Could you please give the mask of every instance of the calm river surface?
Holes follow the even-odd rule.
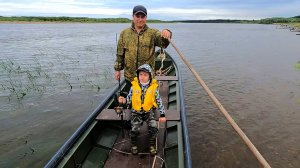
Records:
[[[43,167],[62,144],[86,118],[117,82],[113,78],[113,63],[115,58],[116,42],[116,34],[131,24],[0,24],[0,150],[0,167]],[[277,168],[296,168],[300,166],[300,70],[295,67],[300,60],[300,37],[285,29],[280,29],[273,25],[221,24],[149,24],[153,27],[160,29],[167,28],[173,31],[173,41],[184,54],[216,96],[272,167]],[[213,168],[218,167],[223,168],[251,168],[260,167],[259,163],[212,102],[187,68],[180,59],[173,48],[169,46],[167,50],[180,64],[183,78],[186,108],[192,154],[193,167]]]

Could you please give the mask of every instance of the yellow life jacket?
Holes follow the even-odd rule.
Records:
[[[142,90],[139,84],[137,77],[136,76],[132,82],[132,107],[135,111],[139,112],[142,110],[146,112],[149,112],[153,107],[157,108],[158,107],[156,102],[155,99],[155,93],[158,86],[158,85],[155,79],[152,79],[152,81],[149,87],[148,87],[144,96],[144,101],[142,102],[141,98],[142,94]]]

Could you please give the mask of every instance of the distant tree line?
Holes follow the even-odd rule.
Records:
[[[176,20],[172,22],[177,22],[194,23],[249,23],[266,24],[283,23],[299,23],[300,21],[300,16],[297,16],[289,18],[276,17],[272,18],[268,18],[257,20],[238,20],[224,19],[206,20]]]
[[[15,21],[34,22],[81,22],[88,23],[107,22],[111,22],[122,23],[131,22],[129,19],[125,18],[96,18],[78,17],[64,17],[66,16],[58,17],[43,17],[29,16],[25,16],[15,17],[17,16],[10,17],[6,17],[0,16],[0,21]]]
[[[240,22],[240,20],[236,20],[222,19],[218,19],[214,20],[176,20],[172,22],[176,22],[191,23],[230,23],[228,22],[232,23],[236,22]]]
[[[280,17],[268,18],[262,19],[258,21],[258,23],[265,24],[283,23],[299,23],[300,21],[300,16],[294,16],[296,17],[284,18]]]
[[[90,23],[130,23],[131,21],[130,19],[126,18],[97,18],[79,17],[67,17],[63,16],[59,17],[47,17],[29,16],[16,16],[8,17],[0,16],[0,21],[19,22],[71,22]],[[156,20],[149,20],[149,22],[162,22],[164,21]]]
[[[0,21],[8,21],[15,22],[13,21],[19,22],[17,21],[23,22],[21,21],[28,22],[71,22],[92,23],[103,23],[101,22],[108,23],[129,23],[133,20],[131,20],[127,18],[99,18],[77,17],[67,17],[63,16],[59,17],[49,17],[27,16],[22,16],[18,17],[16,16],[8,17],[0,16]],[[300,16],[294,16],[296,17],[284,18],[280,17],[268,18],[257,20],[236,20],[226,19],[204,20],[178,20],[170,21],[152,20],[148,20],[148,22],[153,23],[175,22],[196,23],[253,23],[264,24],[285,23],[299,23],[300,21]]]

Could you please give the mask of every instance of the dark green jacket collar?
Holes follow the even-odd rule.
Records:
[[[145,24],[144,28],[141,30],[139,34],[142,34],[149,28],[147,24]],[[132,21],[131,27],[133,31],[137,32],[135,28],[134,24]]]

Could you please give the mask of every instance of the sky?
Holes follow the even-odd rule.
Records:
[[[102,18],[132,18],[132,10],[135,5],[142,5],[146,7],[148,12],[147,19],[172,20],[198,20],[221,19],[244,19],[248,20],[275,17],[291,17],[300,15],[300,0],[190,0],[186,1],[180,0],[154,0],[150,1],[124,0],[0,0],[0,16],[62,16],[79,17]]]

